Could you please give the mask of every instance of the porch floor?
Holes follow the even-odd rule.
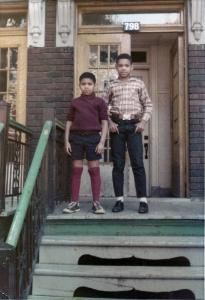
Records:
[[[139,201],[134,198],[127,198],[124,202],[125,208],[123,212],[117,213],[112,213],[112,208],[115,202],[115,198],[106,198],[102,199],[102,204],[106,211],[105,215],[96,215],[91,212],[92,203],[91,199],[85,197],[80,199],[80,211],[76,213],[70,214],[63,214],[62,212],[63,208],[65,208],[67,204],[66,202],[57,205],[53,213],[47,216],[47,220],[58,219],[100,219],[128,219],[126,220],[133,219],[179,219],[204,220],[204,202],[200,200],[192,200],[185,198],[148,198],[149,208],[149,214],[142,214],[136,213],[139,205]]]

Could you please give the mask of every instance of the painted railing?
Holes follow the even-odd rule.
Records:
[[[35,263],[38,258],[38,253],[40,240],[47,213],[52,210],[57,202],[68,200],[69,195],[68,176],[69,171],[68,166],[68,159],[65,153],[63,143],[65,126],[55,118],[55,109],[44,109],[43,114],[44,126],[41,133],[25,182],[14,217],[7,236],[5,243],[0,240],[0,299],[26,299],[30,289],[32,281],[32,274]],[[34,146],[35,140],[31,139],[31,145]],[[1,110],[0,112],[0,122],[1,120]]]
[[[6,242],[8,244],[14,247],[16,247],[19,239],[20,234],[22,230],[23,225],[28,208],[30,201],[39,172],[44,153],[45,153],[45,149],[47,145],[49,136],[52,128],[52,122],[50,121],[46,121],[43,127],[41,135],[34,155],[25,183],[20,200],[15,213]]]

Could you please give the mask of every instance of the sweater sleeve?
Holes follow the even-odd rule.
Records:
[[[107,105],[103,99],[102,98],[99,106],[99,116],[100,120],[108,120],[108,110]]]

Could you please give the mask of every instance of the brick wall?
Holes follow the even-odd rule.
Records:
[[[203,197],[204,193],[204,138],[205,116],[205,45],[189,45],[189,54],[188,58],[189,74],[189,134],[189,165],[190,187],[190,197]]]
[[[56,0],[46,0],[46,39],[44,48],[40,48],[30,47],[28,50],[28,71],[27,94],[27,123],[34,131],[35,138],[38,137],[40,129],[42,126],[42,108],[52,107],[56,109],[57,118],[64,122],[69,101],[73,98],[73,48],[66,47],[64,48],[55,48],[56,20]]]

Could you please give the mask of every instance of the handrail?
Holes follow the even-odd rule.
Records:
[[[0,124],[0,133],[1,133],[5,126],[1,121]]]
[[[9,125],[13,128],[20,130],[25,133],[30,134],[32,134],[33,133],[31,129],[21,124],[10,118],[9,123]]]
[[[29,204],[30,200],[39,171],[43,157],[50,133],[53,125],[53,121],[46,121],[44,124],[38,143],[36,148],[32,162],[27,176],[20,200],[15,213],[9,232],[7,238],[6,243],[16,248],[18,241],[21,232],[24,221]]]

